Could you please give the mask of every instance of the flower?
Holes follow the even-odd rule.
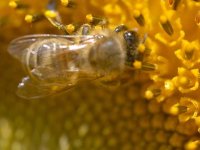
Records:
[[[197,0],[162,0],[158,1],[144,0],[92,0],[88,1],[78,0],[62,0],[54,10],[53,0],[49,3],[46,1],[38,1],[12,0],[9,2],[5,0],[0,0],[0,45],[1,49],[0,54],[1,58],[0,65],[1,78],[0,79],[0,142],[0,149],[59,149],[63,150],[76,149],[115,149],[126,150],[137,149],[141,150],[145,149],[149,150],[162,149],[177,149],[196,150],[200,149],[200,121],[199,108],[200,102],[199,89],[200,43],[199,45],[200,25],[200,2]],[[97,29],[108,28],[112,30],[117,26],[121,24],[125,25],[130,29],[138,32],[143,42],[139,44],[138,53],[144,58],[131,63],[132,71],[126,71],[122,82],[126,84],[115,90],[111,91],[92,84],[77,85],[78,87],[64,95],[45,98],[40,100],[30,101],[23,100],[16,97],[14,93],[16,84],[22,76],[19,63],[10,57],[6,51],[9,41],[15,37],[26,34],[45,33],[63,34],[63,30],[71,34],[78,30],[79,26],[84,23],[90,23]],[[55,20],[62,20],[63,24],[60,26],[55,26]]]

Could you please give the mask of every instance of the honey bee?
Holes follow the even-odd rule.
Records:
[[[22,64],[27,74],[18,85],[18,89],[17,93],[20,97],[28,99],[39,98],[61,92],[70,90],[72,88],[83,81],[100,81],[111,80],[117,77],[124,69],[126,58],[125,43],[123,39],[116,33],[106,30],[98,34],[92,35],[55,35],[47,34],[29,35],[17,38],[10,43],[8,50],[10,54],[19,60]]]

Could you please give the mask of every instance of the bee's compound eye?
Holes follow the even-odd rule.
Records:
[[[124,59],[125,55],[123,49],[122,43],[116,38],[112,37],[105,37],[101,39],[90,49],[89,56],[89,60],[92,67],[97,71],[107,73],[105,72],[110,72],[120,70],[123,68],[124,63]]]

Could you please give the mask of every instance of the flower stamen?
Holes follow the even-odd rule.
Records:
[[[160,22],[163,28],[167,34],[171,36],[174,32],[173,28],[171,24],[168,19],[164,16],[161,16],[160,18]]]
[[[134,13],[134,17],[137,22],[140,26],[144,26],[145,25],[145,21],[144,16],[139,12],[141,11],[135,10]]]
[[[39,21],[44,18],[44,15],[40,14],[32,14],[34,15],[30,14],[28,14],[25,16],[25,20],[27,23],[31,23]]]
[[[23,9],[28,8],[28,5],[25,4],[20,2],[20,1],[15,0],[11,0],[8,5],[12,8],[17,9]]]

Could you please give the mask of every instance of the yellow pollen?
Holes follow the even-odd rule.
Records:
[[[93,20],[93,15],[92,14],[88,14],[86,15],[86,19],[88,22],[92,22]]]
[[[194,140],[196,139],[194,139],[190,141],[185,144],[185,146],[184,146],[186,150],[196,150],[198,147],[200,143],[199,139]]]
[[[135,9],[133,13],[134,17],[139,17],[141,15],[140,11],[136,10]]]
[[[144,26],[145,22],[143,15],[139,12],[141,11],[135,10],[133,13],[135,19],[140,26]]]
[[[140,61],[135,61],[133,64],[133,65],[135,69],[141,69],[142,67],[142,62]]]
[[[17,8],[18,5],[16,1],[10,1],[9,4],[10,7],[13,8]]]
[[[165,85],[165,89],[172,91],[174,90],[174,85],[172,81],[168,80],[164,82],[166,83],[163,85]]]
[[[32,23],[33,21],[33,16],[31,15],[26,15],[25,17],[25,21],[28,23]]]
[[[61,4],[64,6],[67,6],[69,4],[69,0],[61,0]]]
[[[172,35],[174,31],[172,27],[170,22],[168,20],[166,16],[162,15],[160,18],[160,22],[163,28],[167,34]]]
[[[179,109],[178,104],[176,104],[172,106],[169,111],[171,113],[169,114],[176,115],[179,113]]]
[[[179,77],[179,80],[178,80],[181,85],[187,85],[189,82],[188,78],[187,78],[183,76],[184,77]]]
[[[141,53],[143,53],[145,51],[145,47],[144,44],[140,44],[138,47],[138,51]]]
[[[167,19],[163,14],[160,18],[160,22],[163,24],[165,24],[167,21]]]
[[[147,90],[146,92],[145,90],[145,98],[148,99],[152,99],[154,96],[153,92],[151,90]]]
[[[66,31],[70,34],[74,32],[75,30],[75,26],[72,24],[68,24],[70,25],[66,25]]]
[[[45,16],[51,18],[56,18],[56,16],[57,16],[55,11],[50,10],[46,10],[45,12]]]
[[[102,30],[102,26],[98,25],[97,25],[93,28],[96,30]]]
[[[183,75],[186,73],[186,69],[184,68],[180,68],[182,67],[178,68],[178,74]]]

